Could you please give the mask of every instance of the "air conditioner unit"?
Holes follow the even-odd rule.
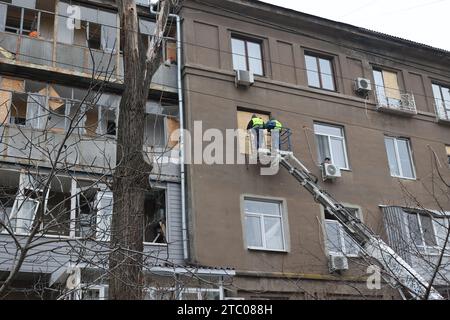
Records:
[[[359,93],[367,93],[371,91],[372,91],[372,89],[371,80],[359,77],[356,80],[356,91]]]
[[[243,86],[247,87],[251,86],[254,82],[254,76],[252,72],[245,70],[235,70],[236,74],[236,79],[235,77],[236,85],[239,86]]]
[[[337,271],[341,271],[348,270],[348,260],[345,256],[341,255],[330,255],[329,258],[329,264],[330,272],[333,273]]]
[[[340,168],[332,164],[330,164],[326,163],[322,165],[322,176],[324,181],[327,180],[332,180],[341,177],[341,172]]]

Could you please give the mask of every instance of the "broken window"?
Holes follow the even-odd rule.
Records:
[[[117,23],[117,14],[115,13],[88,7],[80,6],[81,20],[75,22],[74,19],[62,17],[58,24],[58,42],[69,44],[75,44],[87,46],[93,49],[102,50],[108,52],[114,52],[116,45]],[[63,2],[59,2],[59,15],[66,16],[68,15],[67,11],[70,4]],[[76,26],[72,29],[67,27],[68,24]]]
[[[147,193],[145,197],[144,210],[145,210],[144,217],[144,242],[149,243],[166,243],[166,198],[164,189],[154,189]]]
[[[19,179],[19,173],[12,171],[2,171],[1,174],[2,178],[0,182],[0,223],[9,226],[9,218],[11,214],[17,193],[18,193]],[[4,229],[2,225],[0,225],[0,232]]]
[[[36,38],[52,39],[53,35],[54,15],[49,13],[39,11],[34,8],[40,9],[45,8],[49,9],[48,4],[43,5],[41,0],[35,5],[34,1],[29,2],[23,1],[12,1],[12,5],[1,5],[0,22],[0,31],[4,31]],[[48,1],[49,4],[53,3],[53,9],[54,7],[54,1]]]
[[[145,123],[144,143],[148,146],[154,148],[162,148],[166,146],[166,140],[165,117],[162,115],[146,114]]]
[[[77,207],[77,220],[76,237],[95,239],[102,241],[109,241],[110,235],[110,227],[112,214],[113,204],[112,192],[107,189],[106,186],[88,186],[90,185],[78,188],[76,193]]]
[[[408,215],[408,222],[410,235],[412,240],[414,244],[420,247],[433,247],[437,245],[436,235],[433,224],[433,220],[431,216],[427,214],[414,213],[410,212]]]
[[[358,244],[351,238],[337,219],[335,215],[331,214],[326,208],[324,212],[325,216],[326,246],[329,253],[333,254],[349,256],[357,256],[360,251]],[[359,210],[355,208],[347,208],[347,210],[351,212],[354,217],[359,218],[360,214]]]
[[[32,174],[22,173],[20,176],[19,189],[9,216],[9,221],[11,229],[18,234],[28,234],[34,225],[36,214],[40,206],[43,202],[45,196],[43,193],[43,182],[40,176]]]
[[[51,186],[46,199],[46,209],[44,213],[42,225],[42,232],[49,235],[70,236],[71,205],[71,200],[70,183],[65,183],[65,185],[60,181],[56,181]]]

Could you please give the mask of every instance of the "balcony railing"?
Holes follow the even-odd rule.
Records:
[[[376,90],[377,106],[377,110],[387,112],[398,114],[409,115],[413,115],[417,114],[417,110],[414,95],[409,93],[402,93],[398,92],[398,97],[388,97],[385,93],[385,87],[377,87]]]
[[[445,105],[445,102],[440,102],[442,103],[435,104],[436,112],[438,121],[441,122],[450,124],[450,104],[448,101],[447,104],[449,105]]]
[[[59,13],[60,19],[56,19],[54,13],[37,9],[24,9],[20,7],[5,3],[0,0],[0,10],[4,11],[5,18],[16,11],[25,10],[28,15],[32,13],[40,16],[37,36],[31,36],[24,26],[16,30],[9,25],[6,19],[0,19],[0,61],[6,63],[19,64],[23,63],[43,67],[47,70],[74,74],[91,78],[93,72],[99,76],[103,76],[111,82],[123,83],[123,56],[117,49],[121,46],[113,35],[112,37],[110,30],[116,27],[98,23],[100,30],[100,48],[89,48],[88,39],[80,39],[80,35],[84,34],[83,31],[78,31],[77,36],[72,39],[68,35],[65,39],[63,34],[55,36],[61,28],[59,24],[66,23],[66,18]],[[170,64],[162,63],[151,84],[151,89],[176,92],[177,88],[177,71],[176,64]],[[142,26],[148,27],[143,29],[143,34],[150,34],[153,22],[141,20]],[[114,48],[109,48],[110,44],[110,41],[114,43]],[[173,43],[173,39],[167,38],[167,42]],[[163,57],[168,56],[168,52],[164,51]],[[23,19],[19,14],[18,19]],[[103,45],[108,48],[102,49]]]

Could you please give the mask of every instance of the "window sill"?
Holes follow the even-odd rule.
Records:
[[[391,177],[398,179],[407,180],[413,181],[417,181],[417,178],[412,178],[399,176],[395,176],[391,175]]]
[[[250,247],[248,247],[246,248],[250,251],[255,251],[271,253],[288,253],[288,251],[286,250],[268,249],[268,248]]]

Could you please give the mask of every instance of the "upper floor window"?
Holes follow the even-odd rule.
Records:
[[[319,56],[308,53],[305,56],[306,65],[308,82],[309,86],[323,89],[327,90],[336,91],[335,82],[333,70],[332,59]]]
[[[278,201],[263,200],[259,199],[247,198],[244,200],[245,220],[245,228],[247,244],[248,248],[253,249],[273,250],[280,251],[285,250],[284,228],[283,224],[282,207],[282,203]]]
[[[375,83],[377,97],[380,104],[390,105],[395,106],[401,106],[401,95],[398,80],[397,73],[395,72],[378,69],[374,69],[373,72]]]
[[[34,38],[38,38],[53,39],[53,33],[54,15],[40,10],[53,11],[55,6],[54,0],[45,1],[39,0],[37,2],[32,0],[26,1],[21,1],[13,0],[11,5],[0,3],[0,31],[4,31],[17,34],[24,35]]]
[[[395,177],[411,179],[415,179],[415,172],[412,158],[412,154],[409,139],[389,137],[385,137],[385,144],[390,168],[391,176]]]
[[[410,234],[413,241],[415,245],[422,247],[432,247],[437,246],[437,241],[435,232],[433,224],[433,220],[430,215],[424,214],[412,213],[408,213],[408,222]]]
[[[351,238],[340,223],[335,216],[325,209],[325,222],[327,241],[326,243],[328,252],[332,254],[350,256],[358,256],[360,249],[356,241]],[[355,208],[346,208],[351,212],[355,218],[360,218],[360,214],[359,209]]]
[[[449,120],[450,120],[450,87],[436,84],[433,84],[432,87],[435,100],[436,110],[440,119]]]
[[[253,74],[263,76],[264,72],[262,56],[262,47],[260,41],[251,40],[242,38],[232,37],[231,41],[232,43],[233,69],[238,70],[247,70],[252,72]]]
[[[314,129],[318,151],[318,157],[319,163],[323,163],[326,158],[331,159],[331,163],[343,169],[349,169],[347,153],[344,132],[343,128],[338,126],[329,125],[325,124],[315,123],[314,125]]]

